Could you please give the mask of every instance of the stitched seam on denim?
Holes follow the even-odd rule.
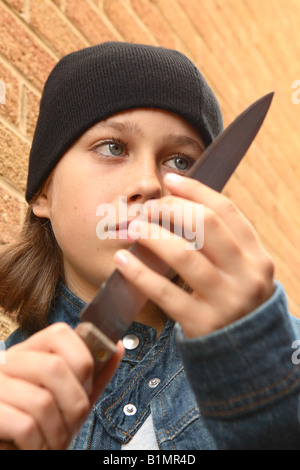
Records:
[[[237,396],[232,398],[228,400],[221,401],[207,402],[200,402],[200,404],[206,406],[206,407],[211,406],[218,406],[227,405],[227,404],[253,397],[253,396],[269,391],[276,386],[277,386],[289,379],[289,378],[293,376],[293,374],[297,372],[300,368],[299,366],[297,366],[291,370],[286,376],[261,389],[255,390],[249,393]]]
[[[179,368],[172,376],[164,385],[158,392],[156,396],[157,396],[158,398],[159,394],[163,393],[166,387],[168,387],[171,382],[176,379],[179,374],[183,372],[184,368],[184,366],[180,366]]]
[[[190,409],[171,429],[164,431],[160,431],[158,434],[158,435],[168,433],[168,435],[174,430],[178,427],[179,423],[183,420],[191,413],[196,410],[198,411],[198,409],[199,408],[195,407],[191,409]],[[165,421],[165,425],[166,427],[166,423]],[[190,421],[187,423],[188,424]]]
[[[63,294],[61,294],[64,299],[65,299],[75,307],[79,310],[81,310],[81,307],[80,307],[75,304]]]
[[[166,429],[166,418],[164,406],[164,398],[162,394],[162,407],[164,419],[164,425]],[[168,430],[166,430],[167,433],[169,437],[169,439],[171,442],[173,449],[177,449],[176,448],[175,446]]]
[[[282,391],[270,397],[266,397],[253,403],[236,408],[234,410],[214,411],[216,412],[202,410],[204,415],[207,416],[228,416],[236,414],[245,411],[250,410],[258,406],[259,405],[270,402],[285,395],[297,385],[300,381],[300,377],[299,376],[296,380]],[[224,404],[227,405],[226,401]],[[205,406],[204,403],[203,406]]]
[[[131,385],[118,400],[111,405],[104,412],[104,413],[106,417],[113,427],[121,432],[125,435],[128,436],[128,434],[131,438],[130,433],[135,426],[136,424],[130,429],[127,432],[122,430],[116,426],[114,424],[111,420],[107,415],[107,412],[113,407],[120,401],[123,399],[123,398],[129,391],[133,386],[142,373],[151,365],[162,352],[166,347],[170,340],[172,335],[172,331],[171,331],[168,339],[165,343],[163,347],[157,354],[149,364],[142,369]],[[148,404],[148,402],[146,407],[142,410],[137,419],[136,422],[139,420],[144,411],[147,408]]]

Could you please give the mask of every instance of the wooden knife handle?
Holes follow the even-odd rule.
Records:
[[[93,380],[95,381],[98,377],[104,367],[116,351],[116,344],[114,343],[108,338],[97,328],[91,323],[87,322],[82,322],[77,326],[75,330],[88,347],[94,359],[94,375]],[[0,450],[18,450],[18,449],[13,442],[0,441]]]
[[[75,330],[88,347],[94,359],[94,382],[98,377],[104,367],[116,351],[116,344],[114,343],[96,327],[92,323],[88,322],[82,322],[77,326]]]

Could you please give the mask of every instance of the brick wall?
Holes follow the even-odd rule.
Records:
[[[122,40],[161,45],[180,50],[197,63],[213,88],[221,104],[226,125],[250,103],[271,90],[276,91],[272,107],[263,128],[248,153],[247,157],[225,189],[256,227],[267,249],[271,252],[276,264],[276,276],[286,287],[292,313],[300,317],[299,273],[300,269],[299,245],[300,173],[299,155],[300,145],[299,133],[300,105],[292,103],[292,83],[300,77],[299,56],[300,0],[58,0],[0,0],[0,83],[5,82],[5,105],[0,95],[0,193],[0,245],[9,242],[18,230],[24,213],[24,193],[28,155],[43,85],[54,64],[64,55],[74,50],[108,40]],[[12,326],[7,318],[0,316],[0,340]]]

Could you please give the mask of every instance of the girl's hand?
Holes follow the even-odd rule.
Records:
[[[151,238],[151,223],[143,222],[139,228],[143,233],[147,232],[149,236],[136,241],[151,250],[177,272],[193,290],[192,294],[187,293],[166,278],[150,269],[127,250],[121,250],[115,254],[119,271],[168,315],[180,324],[187,337],[196,337],[210,333],[246,315],[263,303],[272,295],[274,289],[273,272],[273,264],[260,242],[254,229],[237,208],[229,199],[198,182],[192,179],[175,175],[166,175],[165,184],[172,194],[157,200],[148,201],[146,205],[149,220],[151,215],[150,210],[152,204],[180,205],[184,213],[196,214],[197,204],[204,204],[204,246],[200,249],[188,250],[185,239],[170,235],[165,228],[159,227],[160,239]],[[136,221],[133,221],[137,233]]]
[[[123,351],[121,346],[103,371],[96,384],[92,385],[93,365],[93,359],[87,347],[75,332],[64,323],[57,323],[34,335],[22,343],[12,347],[6,352],[6,364],[0,365],[0,441],[13,441],[18,448],[35,450],[44,449],[66,449],[69,445],[73,436],[89,413],[94,402],[109,381],[119,362]]]

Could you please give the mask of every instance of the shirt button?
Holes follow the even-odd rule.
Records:
[[[148,382],[148,386],[151,388],[153,388],[157,387],[161,380],[158,378],[154,378],[152,379]]]
[[[132,350],[138,347],[139,343],[139,339],[136,335],[132,334],[128,334],[130,335],[126,335],[123,339],[123,344],[126,349],[131,350]]]
[[[137,410],[137,408],[132,404],[128,404],[124,406],[123,411],[127,416],[131,416],[135,414]]]

